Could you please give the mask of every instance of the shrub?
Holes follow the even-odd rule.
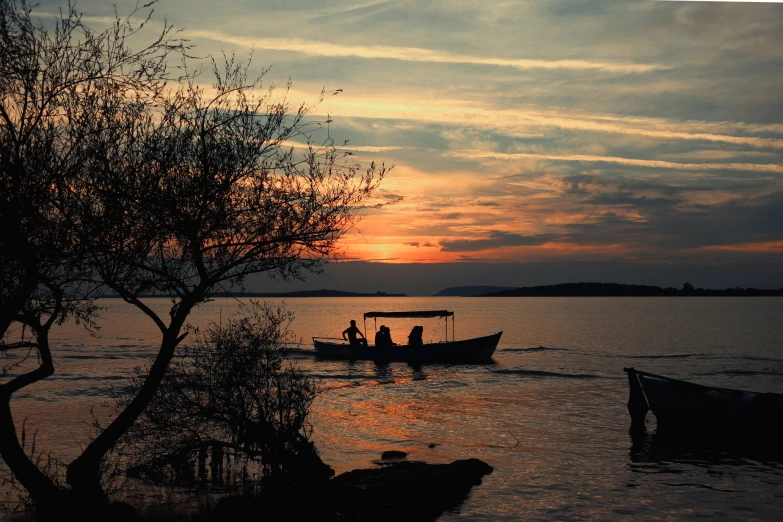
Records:
[[[160,482],[211,478],[213,483],[236,482],[239,477],[245,488],[293,483],[331,476],[333,471],[321,461],[311,439],[312,427],[308,419],[317,391],[315,380],[287,360],[287,352],[294,340],[289,328],[294,315],[281,307],[252,302],[248,315],[231,317],[225,324],[211,324],[203,335],[196,330],[196,341],[181,347],[155,398],[123,441],[122,450],[130,459],[129,469],[136,476]],[[114,392],[117,409],[122,409],[135,396],[146,373],[138,369],[130,386]]]

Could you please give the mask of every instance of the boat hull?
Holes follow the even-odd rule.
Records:
[[[659,432],[684,431],[701,434],[711,434],[717,437],[741,435],[783,437],[783,395],[774,393],[760,393],[706,386],[644,373],[630,369],[629,376],[632,397],[629,401],[629,410],[634,399],[634,378],[638,380],[645,401],[656,418]]]
[[[396,345],[388,347],[367,346],[369,347],[353,346],[346,343],[324,341],[317,338],[313,339],[316,354],[320,357],[343,359],[385,360],[402,361],[457,363],[464,362],[483,362],[491,360],[493,354],[499,342],[502,331],[492,335],[464,340],[425,344],[421,346],[413,347],[406,345]]]

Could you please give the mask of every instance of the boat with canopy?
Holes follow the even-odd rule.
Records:
[[[314,348],[318,356],[331,358],[436,362],[481,362],[490,360],[499,342],[502,332],[475,338],[460,340],[455,340],[454,312],[446,310],[416,310],[412,311],[373,311],[364,313],[364,334],[367,338],[367,318],[373,319],[377,333],[377,318],[437,318],[445,320],[445,341],[425,343],[415,346],[404,344],[394,344],[389,346],[361,345],[352,345],[343,339],[339,338],[313,337]],[[449,341],[449,321],[451,317],[451,338]]]

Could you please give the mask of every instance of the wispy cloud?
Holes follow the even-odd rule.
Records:
[[[705,170],[732,170],[777,173],[783,173],[783,166],[774,164],[732,163],[680,163],[665,161],[628,158],[608,156],[586,155],[566,155],[523,153],[506,153],[471,150],[453,151],[444,152],[445,156],[467,159],[493,159],[508,160],[531,159],[576,162],[601,162],[643,167],[667,169],[696,171]]]
[[[558,239],[558,236],[551,234],[543,234],[524,236],[520,234],[513,233],[496,230],[491,230],[487,238],[475,239],[441,240],[440,243],[442,251],[455,252],[474,252],[503,247],[520,246],[535,246],[542,245],[551,241]]]
[[[393,151],[406,149],[406,147],[398,146],[369,146],[353,145],[349,143],[344,145],[340,144],[335,144],[336,148],[342,151],[355,152],[378,153],[390,152]],[[290,140],[285,140],[281,142],[281,147],[292,147],[296,149],[302,149],[307,147],[307,143]],[[314,148],[320,145],[313,144]]]
[[[398,146],[361,146],[349,144],[342,146],[337,147],[342,150],[361,152],[380,153],[406,149],[406,147]]]
[[[555,69],[594,70],[609,73],[627,74],[632,73],[645,73],[671,68],[660,64],[643,64],[573,59],[548,60],[542,59],[514,59],[474,56],[414,47],[365,45],[343,45],[322,41],[308,40],[300,38],[264,38],[238,37],[215,31],[194,30],[188,32],[189,37],[207,39],[227,43],[246,48],[252,47],[269,50],[295,52],[312,56],[331,57],[356,57],[366,59],[388,59],[412,62],[419,62],[507,67],[521,70],[538,69]]]
[[[539,107],[497,108],[482,104],[474,97],[469,100],[444,99],[434,93],[418,92],[413,103],[410,95],[396,100],[383,93],[367,97],[345,96],[331,99],[313,112],[328,109],[341,117],[354,117],[414,120],[441,123],[458,123],[494,129],[521,137],[529,136],[532,128],[548,127],[576,131],[595,132],[646,137],[663,140],[696,140],[778,150],[783,150],[783,139],[757,134],[783,134],[783,125],[775,123],[765,125],[722,121],[685,121],[627,115],[574,113],[573,108],[545,109]],[[673,68],[671,64],[643,64],[596,60],[570,59],[513,59],[479,56],[415,47],[380,45],[347,45],[301,38],[257,38],[250,36],[234,36],[215,30],[193,29],[185,32],[188,38],[198,38],[230,44],[237,47],[284,51],[320,57],[355,57],[367,59],[388,59],[411,62],[487,65],[523,70],[540,69],[589,70],[621,74],[653,72]],[[111,17],[84,16],[86,22],[105,24],[113,22]],[[292,98],[301,99],[312,98],[312,93],[294,92]],[[378,149],[364,152],[383,152]]]
[[[646,121],[639,118],[628,119],[600,117],[593,119],[584,119],[560,117],[555,117],[533,113],[522,113],[521,118],[548,126],[560,127],[565,129],[638,135],[652,138],[690,140],[700,140],[722,142],[768,148],[783,149],[783,139],[748,136],[735,136],[705,132],[689,132],[677,131],[670,128],[662,129],[654,129],[640,127],[633,125],[638,123],[661,122],[653,119]],[[776,130],[780,126],[773,126]],[[706,126],[710,124],[702,123]]]
[[[513,137],[528,138],[534,135],[540,135],[542,128],[554,128],[577,132],[589,132],[635,136],[660,140],[706,141],[763,149],[783,150],[783,139],[758,135],[759,134],[783,134],[783,126],[776,124],[747,124],[739,122],[715,121],[684,121],[675,119],[628,117],[606,114],[590,114],[576,113],[566,108],[542,110],[532,107],[512,109],[494,108],[475,100],[460,100],[438,97],[433,93],[420,93],[414,103],[408,98],[391,98],[387,96],[361,97],[346,95],[329,98],[325,103],[315,109],[314,113],[327,113],[344,117],[386,119],[477,127],[490,130]],[[291,97],[295,99],[308,98],[304,91],[291,91]],[[752,132],[757,135],[741,135]],[[727,134],[735,131],[738,135]]]
[[[733,245],[712,245],[699,247],[699,250],[710,251],[731,251],[754,252],[783,252],[783,240],[777,241],[759,242],[749,243],[745,243]]]

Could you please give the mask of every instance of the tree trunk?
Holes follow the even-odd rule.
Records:
[[[35,455],[27,455],[19,441],[10,406],[10,401],[14,392],[49,376],[54,373],[48,339],[49,325],[33,324],[29,325],[36,333],[41,364],[36,370],[18,376],[0,387],[0,455],[13,475],[29,494],[35,508],[37,520],[42,522],[66,520],[95,521],[107,520],[108,499],[102,490],[88,492],[72,491],[58,486],[52,477],[46,475],[34,462]]]
[[[4,389],[0,394],[0,455],[15,477],[27,491],[34,502],[38,503],[54,496],[58,489],[51,479],[44,474],[31,460],[25,453],[19,442],[10,407],[10,396]]]
[[[102,490],[99,495],[87,496],[80,493],[59,487],[34,464],[19,443],[10,408],[10,397],[4,391],[0,399],[0,455],[14,476],[30,495],[36,514],[36,520],[40,522],[71,520],[94,522],[110,520],[107,516],[109,505],[108,500]]]
[[[80,456],[67,466],[66,480],[73,490],[87,497],[96,497],[99,493],[105,497],[100,481],[100,464],[103,457],[114,448],[116,444],[143,412],[154,397],[164,377],[169,364],[181,339],[178,335],[193,305],[182,301],[169,327],[164,333],[160,349],[147,377],[138,394],[104,431],[90,443]]]

